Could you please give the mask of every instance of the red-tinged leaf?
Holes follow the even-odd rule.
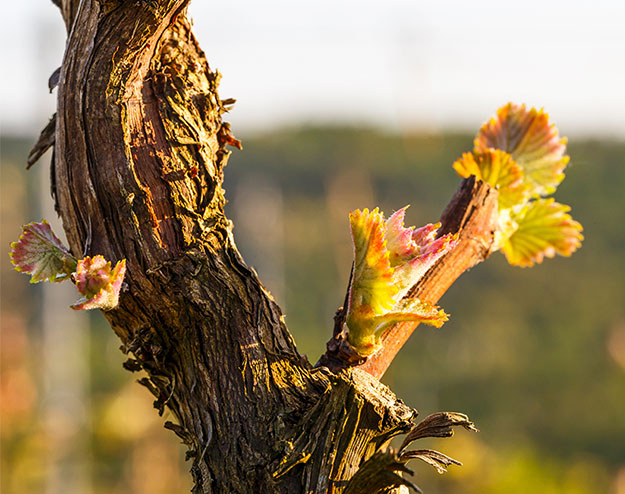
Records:
[[[43,220],[39,223],[35,222],[25,225],[19,239],[11,244],[10,256],[12,264],[17,271],[31,275],[30,283],[37,283],[43,281],[57,282],[66,279],[76,268],[76,260],[53,232],[47,221]]]
[[[499,193],[499,208],[503,209],[525,203],[529,198],[529,186],[523,182],[524,176],[523,169],[513,160],[511,155],[504,151],[490,148],[483,151],[472,153],[466,153],[452,165],[460,176],[466,178],[472,175],[498,189]]]
[[[402,263],[418,254],[418,245],[413,241],[414,227],[404,228],[404,218],[407,206],[395,212],[386,222],[386,232],[385,237],[391,266],[396,266]]]
[[[415,285],[438,259],[454,248],[457,244],[458,240],[457,234],[447,234],[432,241],[428,241],[440,225],[441,224],[427,225],[424,232],[421,228],[414,233],[430,243],[419,244],[418,253],[415,257],[396,267],[393,277],[398,289],[398,299],[403,298],[411,287]]]
[[[221,126],[217,135],[218,141],[222,144],[229,145],[235,147],[240,150],[242,149],[242,145],[241,141],[235,138],[230,129],[230,124],[225,122]]]
[[[438,222],[434,224],[428,224],[415,230],[413,233],[413,241],[419,245],[422,246],[433,243],[435,241],[438,230],[441,226],[441,222]]]
[[[393,282],[393,269],[390,264],[389,255],[385,239],[386,225],[382,214],[377,208],[369,213],[368,209],[353,211],[350,215],[350,221],[352,237],[354,248],[354,264],[349,293],[346,321],[348,329],[348,341],[360,355],[367,356],[375,352],[378,348],[374,322],[375,316],[385,313],[393,307],[397,290]]]
[[[403,222],[406,207],[399,210],[385,222],[383,214],[376,209],[370,212],[366,209],[362,211],[356,210],[349,215],[354,246],[354,265],[348,300],[346,323],[348,330],[348,341],[361,356],[369,356],[379,348],[379,338],[386,327],[401,321],[418,321],[440,326],[447,318],[446,314],[437,308],[416,300],[402,301],[408,291],[438,258],[453,248],[457,240],[455,236],[447,235],[437,239],[436,234],[440,224],[426,226],[416,230],[412,227],[405,228]]]
[[[440,223],[430,224],[415,230],[415,227],[404,228],[404,217],[407,207],[404,207],[393,214],[388,220],[385,236],[389,253],[391,266],[395,268],[393,278],[399,290],[396,300],[402,299],[407,290],[412,287],[439,258],[455,246],[456,238],[451,235],[446,235],[438,239],[436,237]]]
[[[125,259],[117,263],[115,268],[111,269],[111,263],[106,261],[103,256],[99,255],[92,257],[86,257],[78,262],[76,273],[72,276],[78,290],[83,297],[70,307],[76,310],[98,309],[109,310],[115,308],[118,304],[119,295],[122,285],[126,269]]]
[[[530,188],[530,193],[535,196],[552,194],[564,177],[563,171],[569,161],[569,157],[565,156],[566,138],[561,138],[554,124],[550,124],[548,114],[543,111],[532,108],[527,110],[525,106],[509,103],[497,111],[497,115],[483,125],[474,142],[476,153],[484,152],[489,148],[495,148],[509,153],[524,172],[524,181]]]
[[[516,215],[513,217],[518,227],[503,244],[502,250],[510,264],[524,267],[528,267],[543,261],[544,257],[554,257],[556,253],[565,256],[569,256],[580,247],[583,239],[582,226],[569,215],[570,207],[556,202],[552,198],[532,201]]]

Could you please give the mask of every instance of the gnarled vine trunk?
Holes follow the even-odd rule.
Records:
[[[68,41],[58,83],[56,124],[47,127],[33,155],[35,160],[48,145],[54,145],[52,190],[73,254],[103,254],[109,260],[127,259],[127,273],[119,307],[105,314],[130,357],[124,366],[148,373],[141,382],[153,392],[157,409],[169,408],[177,421],[165,424],[186,442],[196,492],[362,492],[363,485],[383,491],[408,483],[396,474],[406,467],[391,453],[383,453],[392,437],[412,430],[415,414],[377,380],[415,326],[401,325],[388,332],[384,349],[360,369],[339,352],[339,333],[328,343],[328,351],[316,368],[298,354],[278,306],[237,252],[224,210],[223,172],[229,153],[226,146],[238,144],[221,118],[230,102],[220,100],[217,91],[219,74],[212,72],[193,35],[186,14],[187,0],[120,1],[116,0],[57,0],[68,29]],[[492,218],[497,194],[484,183],[466,180],[443,217],[444,231],[460,232],[460,247],[437,263],[412,293],[434,303],[461,272],[488,255],[493,229]]]

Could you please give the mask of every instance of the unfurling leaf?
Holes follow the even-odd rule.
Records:
[[[350,215],[351,230],[354,249],[354,269],[350,293],[350,302],[352,306],[368,306],[373,314],[378,314],[392,308],[398,289],[392,282],[393,269],[391,268],[389,252],[386,247],[385,232],[386,228],[383,215],[377,208],[370,212],[366,209],[353,211]]]
[[[11,244],[11,249],[10,253],[11,261],[17,271],[31,275],[31,283],[37,283],[43,281],[58,282],[68,278],[72,272],[76,269],[77,261],[54,233],[47,221],[43,220],[39,223],[33,222],[25,225],[19,239]]]
[[[483,125],[475,140],[474,144],[476,153],[484,152],[490,148],[498,149],[509,153],[525,173],[525,181],[530,187],[530,192],[536,196],[552,194],[564,177],[563,171],[569,161],[569,157],[565,156],[566,138],[561,138],[554,124],[549,124],[549,115],[542,110],[531,109],[527,110],[525,106],[508,103],[497,111],[497,115]]]
[[[400,209],[385,222],[383,215],[377,208],[371,212],[367,209],[353,211],[350,215],[350,220],[354,250],[354,266],[349,290],[346,320],[349,342],[361,356],[372,355],[379,347],[379,339],[385,329],[396,322],[405,321],[425,322],[439,327],[447,319],[447,314],[435,307],[417,300],[402,300],[409,290],[437,260],[456,244],[456,237],[448,234],[436,239],[437,231],[440,225],[427,225],[419,229],[404,227],[403,220],[406,208]]]
[[[448,315],[444,311],[433,305],[415,298],[400,300],[396,305],[392,311],[375,317],[376,328],[376,332],[382,331],[388,326],[397,322],[420,321],[440,328],[448,319]]]
[[[449,234],[436,238],[440,223],[427,225],[415,230],[414,227],[405,228],[403,224],[406,206],[393,214],[387,222],[387,230],[385,236],[392,261],[391,264],[394,269],[393,277],[399,291],[396,300],[401,300],[407,293],[410,288],[415,285],[433,264],[456,244],[457,237]]]
[[[556,253],[568,256],[580,246],[583,239],[581,225],[566,214],[571,208],[541,197],[553,193],[564,177],[563,171],[570,159],[565,155],[566,139],[560,137],[554,124],[550,124],[548,115],[544,111],[510,103],[497,110],[497,115],[483,125],[475,139],[473,153],[466,153],[452,166],[463,178],[472,175],[498,189],[498,227],[494,235],[492,251],[501,249],[510,264],[524,267],[539,263],[546,257],[553,257]]]
[[[72,276],[78,290],[83,296],[81,299],[71,306],[75,310],[97,309],[108,310],[115,308],[118,304],[118,299],[126,269],[125,259],[117,263],[115,268],[111,269],[111,263],[106,261],[103,256],[99,255],[92,257],[86,257],[78,262],[76,273]]]
[[[482,152],[474,153],[466,153],[454,163],[453,167],[461,177],[467,178],[472,175],[494,187],[498,187],[499,195],[498,199],[500,210],[525,202],[529,197],[529,186],[524,183],[524,176],[522,168],[513,160],[512,156],[504,151],[489,148]]]
[[[582,226],[569,215],[570,207],[556,202],[552,198],[540,199],[531,202],[512,218],[517,225],[516,231],[503,243],[502,250],[510,264],[526,267],[542,262],[545,257],[553,257],[557,253],[564,256],[569,256],[580,247],[583,239]]]

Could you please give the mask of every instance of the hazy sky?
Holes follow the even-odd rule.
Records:
[[[566,1],[530,0],[511,2],[500,1],[333,0],[300,1],[284,0],[229,0],[225,2],[195,0],[190,4],[197,35],[212,67],[223,73],[220,95],[239,100],[229,117],[236,132],[257,131],[298,122],[364,122],[399,130],[415,128],[438,129],[448,127],[473,130],[502,104],[510,100],[546,108],[565,135],[607,134],[625,137],[625,0]],[[50,0],[21,0],[3,5],[2,33],[5,58],[0,97],[3,132],[30,133],[42,126],[54,109],[54,96],[47,94],[47,77],[60,64],[65,34],[60,17]]]

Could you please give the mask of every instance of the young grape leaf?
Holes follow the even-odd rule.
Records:
[[[92,257],[86,257],[79,261],[73,279],[78,290],[83,296],[80,300],[71,305],[71,309],[80,310],[95,309],[110,310],[114,308],[118,305],[119,294],[121,289],[126,269],[126,265],[125,258],[116,264],[115,268],[111,269],[111,263],[106,261],[104,257],[100,255]]]
[[[582,226],[569,215],[570,207],[556,202],[552,198],[533,200],[517,214],[513,215],[513,219],[518,226],[509,238],[503,242],[502,250],[510,264],[525,267],[532,266],[536,263],[541,263],[545,257],[553,257],[557,253],[564,256],[569,256],[580,247],[583,239]]]
[[[489,148],[483,151],[472,153],[464,153],[452,166],[463,179],[473,175],[494,187],[498,188],[499,194],[498,198],[500,210],[526,202],[529,198],[529,186],[524,183],[524,176],[523,169],[513,160],[511,155],[498,149]]]
[[[455,246],[457,242],[457,236],[448,234],[436,239],[440,223],[430,224],[415,230],[414,227],[404,228],[404,217],[407,206],[395,212],[388,220],[385,236],[390,253],[391,264],[395,269],[393,275],[394,282],[398,288],[397,300],[403,298],[409,289],[416,284],[419,280],[436,261]]]
[[[423,321],[439,327],[447,318],[446,314],[436,307],[423,303],[416,299],[407,301],[402,300],[409,290],[437,260],[456,244],[457,238],[451,235],[435,238],[440,224],[430,225],[417,229],[404,227],[405,208],[400,209],[385,222],[383,215],[377,208],[370,212],[366,209],[353,211],[350,215],[350,221],[354,246],[354,265],[349,293],[346,320],[348,331],[348,340],[360,355],[366,356],[375,352],[379,346],[379,339],[384,329],[399,321]]]
[[[393,269],[390,264],[389,252],[386,246],[385,234],[386,230],[383,214],[377,208],[371,211],[367,209],[353,211],[350,215],[350,221],[352,237],[354,248],[354,265],[349,297],[349,303],[351,307],[362,306],[369,306],[373,314],[376,315],[392,308],[397,289],[392,282]]]
[[[76,269],[77,261],[54,233],[46,220],[40,222],[33,222],[25,225],[19,239],[11,244],[10,257],[15,270],[31,275],[30,283],[37,283],[43,281],[58,282],[68,278],[71,273]]]
[[[393,311],[376,317],[375,322],[376,327],[375,332],[379,336],[389,326],[398,322],[423,322],[439,328],[449,319],[448,315],[436,306],[422,301],[418,299],[403,299],[394,307]]]
[[[509,103],[497,110],[496,116],[492,118],[482,126],[474,141],[474,151],[478,153],[485,152],[490,148],[498,149],[509,153],[524,172],[524,181],[529,187],[530,193],[535,196],[542,196],[552,194],[564,177],[563,171],[569,161],[569,157],[565,155],[566,143],[566,138],[561,138],[554,124],[550,124],[548,114],[543,111],[532,108],[527,110],[525,106]]]

